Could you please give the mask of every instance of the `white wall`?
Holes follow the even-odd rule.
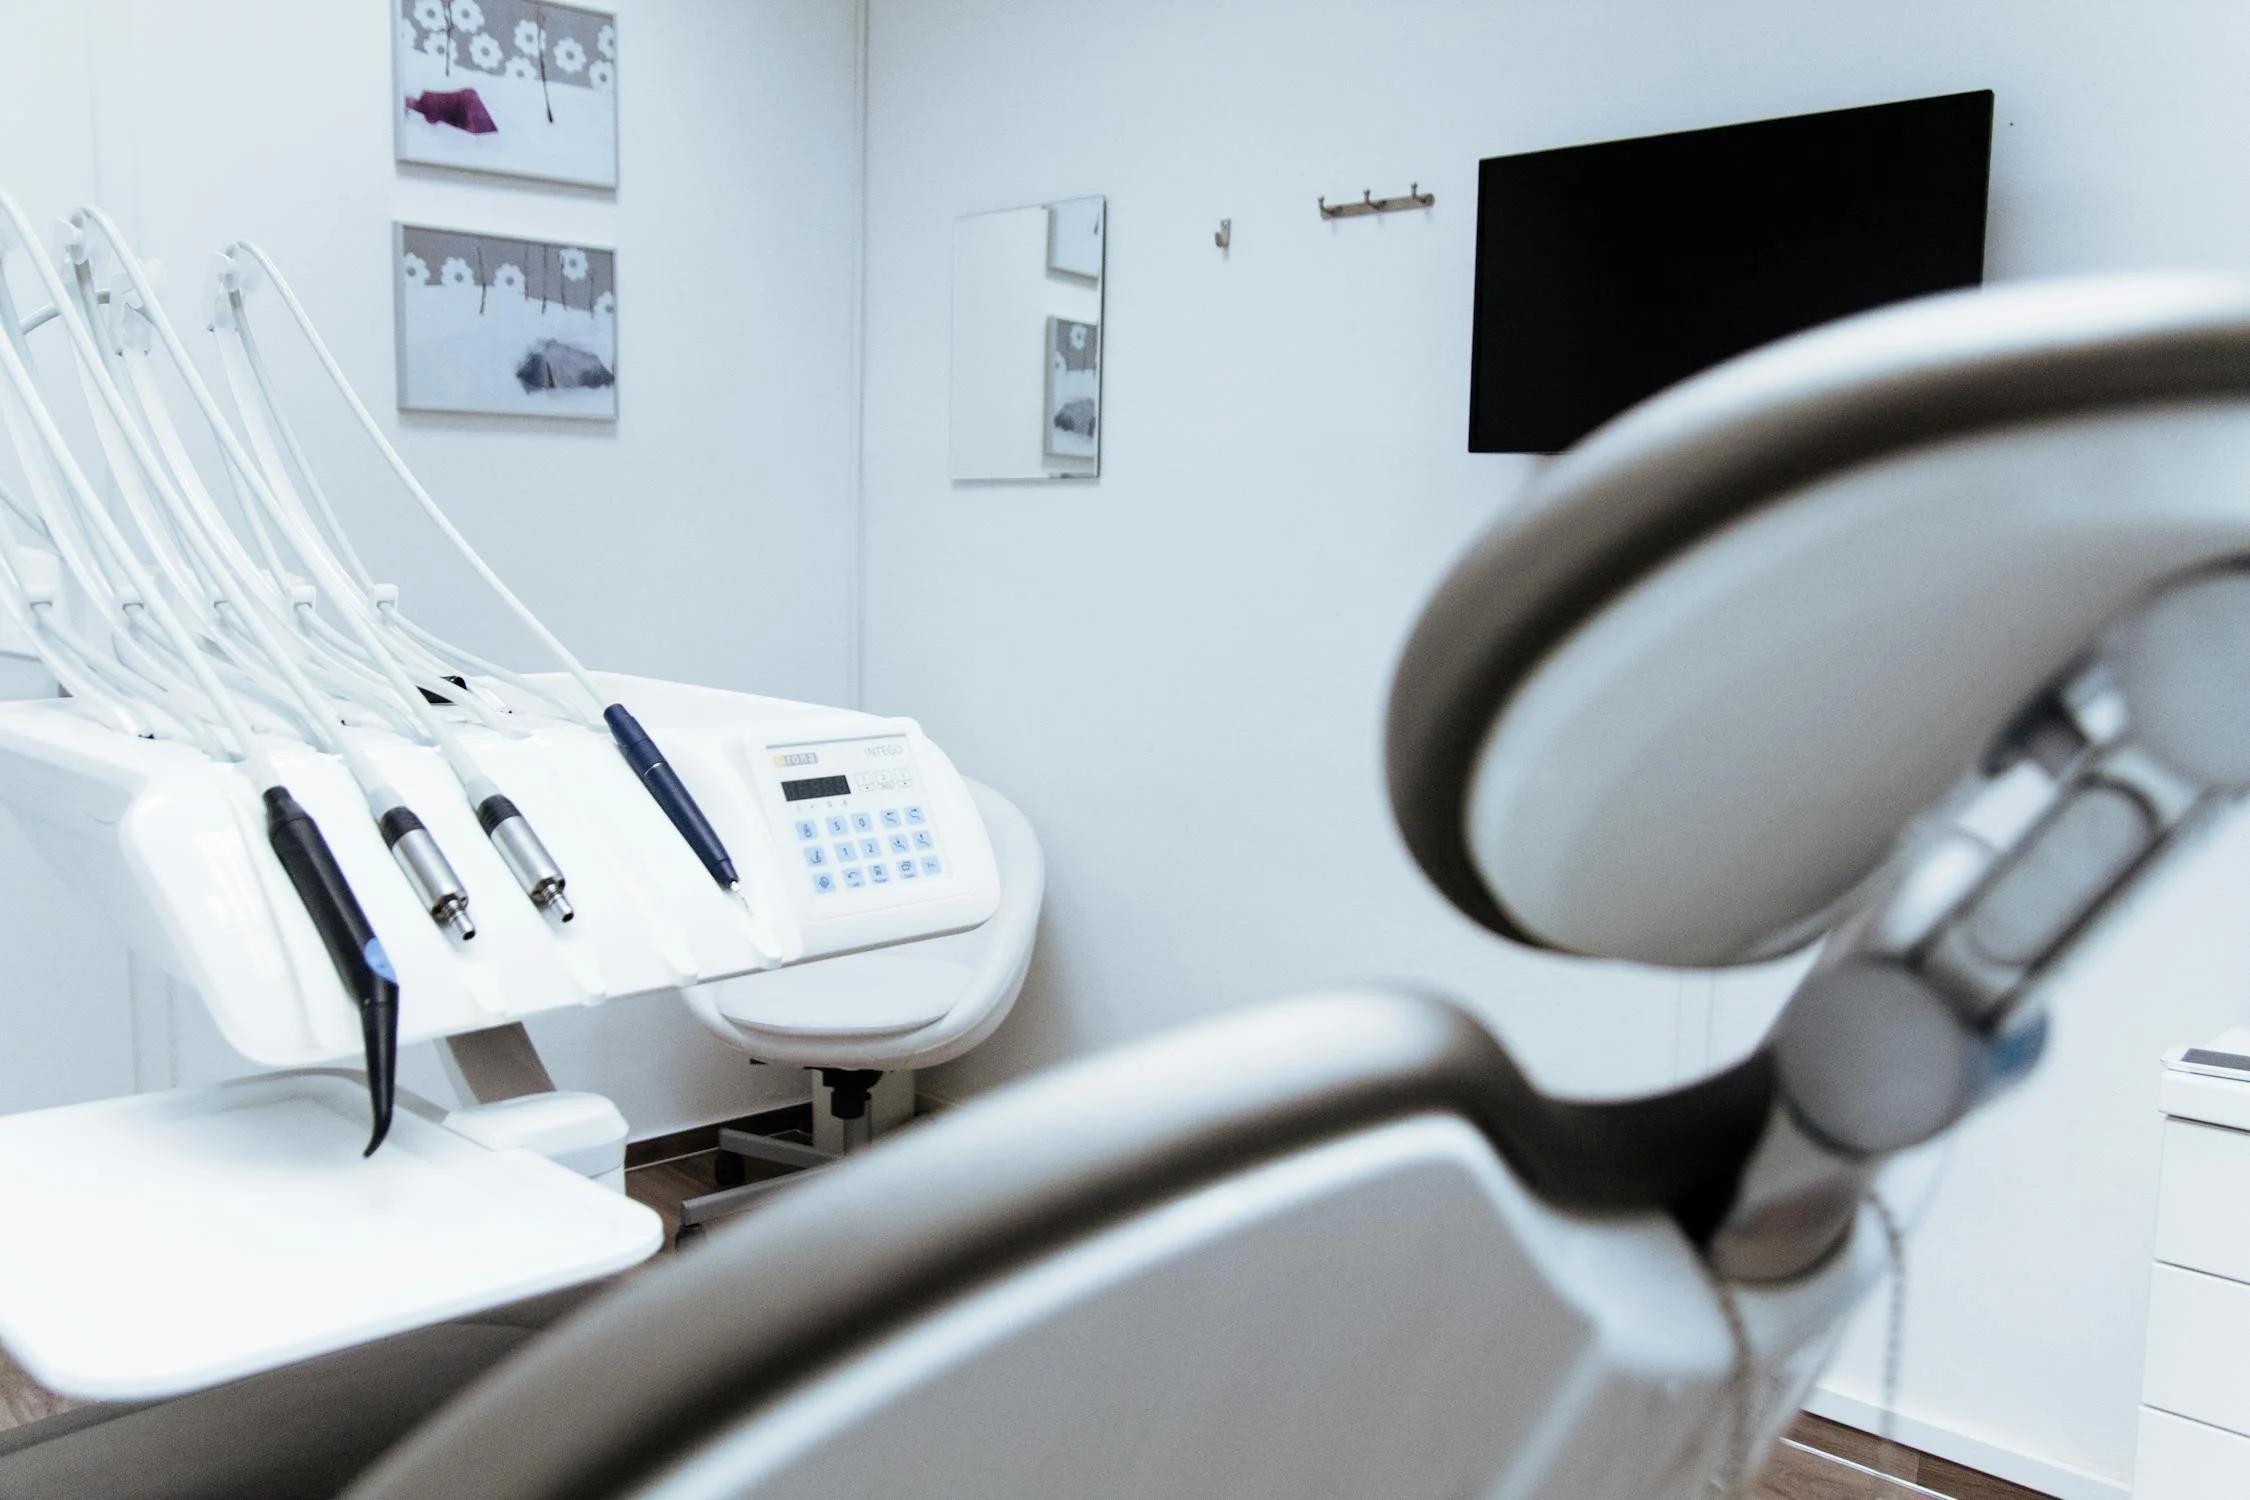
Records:
[[[1464,540],[1519,492],[1530,461],[1464,451],[1476,160],[1503,152],[1977,87],[1997,89],[1992,275],[2250,261],[2250,197],[2234,189],[2250,128],[2250,16],[2231,0],[2155,0],[2132,9],[2001,0],[1806,6],[1794,0],[1246,3],[871,0],[864,485],[868,707],[916,713],[965,766],[1022,804],[1048,845],[1051,886],[1041,952],[1019,1012],[993,1042],[936,1080],[956,1092],[1227,1006],[1353,976],[1401,975],[1469,997],[1550,1085],[1603,1091],[1661,1082],[1684,1061],[1748,1045],[1772,1006],[1773,977],[1686,981],[1515,953],[1473,931],[1432,896],[1405,862],[1380,797],[1377,727],[1391,659],[1421,599]],[[2034,1092],[1973,1130],[1921,1252],[1904,1406],[1923,1434],[2081,1494],[2116,1494],[2130,1467],[2144,1254],[2154,1048],[2208,1028],[2217,963],[2168,966],[2121,1001],[2131,1026],[2064,1021],[2053,1066]],[[945,479],[948,249],[956,215],[1088,191],[1110,195],[1103,474],[1098,484],[1025,488],[949,484]],[[1325,223],[1314,198],[1402,191],[1411,179],[1439,197],[1431,213]],[[1835,1380],[1844,1396],[1874,1394],[1873,1348],[1859,1341]],[[1210,240],[1221,216],[1235,221],[1230,256]],[[1984,1185],[2026,1186],[1979,1211]]]
[[[592,665],[834,703],[852,695],[858,40],[850,0],[665,0],[623,11],[620,188],[614,195],[393,165],[389,10],[380,0],[317,4],[254,0],[223,8],[148,0],[105,0],[82,6],[14,6],[0,64],[0,177],[44,223],[86,198],[108,205],[145,252],[169,263],[173,310],[185,327],[210,254],[229,236],[254,238],[279,260],[349,373],[421,476],[523,597]],[[395,218],[614,246],[619,251],[621,419],[613,424],[387,414],[394,412],[391,221]],[[729,1115],[807,1092],[791,1070],[753,1070],[661,997],[545,1021],[534,1028],[559,1083],[611,1093],[641,1135]],[[402,584],[408,607],[440,632],[537,666],[523,634],[407,508],[283,324],[267,322],[264,342],[284,384],[309,394],[293,409],[372,568]],[[109,969],[69,979],[73,953],[102,950],[101,931],[42,892],[39,906],[7,908],[11,965],[28,962],[32,983],[0,987],[0,1032],[21,1039],[23,1017],[115,1013],[123,998]],[[197,1013],[185,1014],[137,1081],[206,1076],[233,1066]],[[0,1076],[0,1109],[119,1091],[116,1069],[92,1067],[19,1094],[12,1069]],[[436,1070],[422,1057],[409,1080],[433,1084]],[[0,869],[17,865],[12,835]]]

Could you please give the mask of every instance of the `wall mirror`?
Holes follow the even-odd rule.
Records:
[[[956,224],[954,243],[950,405],[950,477],[957,481],[1096,477],[1100,468],[1103,283],[1106,237],[1106,199],[1088,196],[962,217]]]

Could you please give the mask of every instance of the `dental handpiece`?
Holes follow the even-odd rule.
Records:
[[[716,881],[731,890],[739,890],[738,874],[722,841],[680,778],[664,759],[662,752],[634,717],[621,704],[609,704],[603,715],[619,748],[643,784]]]
[[[394,969],[314,820],[282,785],[265,789],[269,840],[320,935],[340,979],[359,1007],[372,1120],[371,1136],[362,1156],[371,1156],[387,1136],[394,1110],[399,992]]]
[[[482,829],[522,888],[537,907],[568,923],[576,912],[565,895],[566,880],[560,868],[514,803],[506,796],[493,790],[477,801],[475,809]]]
[[[432,919],[466,941],[476,936],[476,928],[469,914],[469,899],[456,873],[417,815],[401,802],[388,807],[377,820],[382,837],[417,898]]]

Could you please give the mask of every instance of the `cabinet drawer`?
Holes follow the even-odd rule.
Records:
[[[2250,1283],[2250,1133],[2171,1118],[2164,1124],[2156,1254],[2159,1261]]]
[[[2239,1500],[2250,1485],[2250,1439],[2145,1407],[2141,1409],[2132,1500]]]
[[[2250,1286],[2160,1264],[2152,1274],[2143,1401],[2148,1405],[2235,1432],[2250,1432]],[[2250,1474],[2245,1475],[2245,1488],[2237,1493],[2250,1493]]]

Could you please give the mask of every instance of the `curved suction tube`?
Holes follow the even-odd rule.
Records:
[[[372,1120],[371,1136],[362,1156],[371,1156],[388,1134],[394,1109],[399,989],[387,954],[355,897],[315,821],[282,785],[273,785],[264,791],[270,842],[312,920],[345,987],[359,1005]]]

